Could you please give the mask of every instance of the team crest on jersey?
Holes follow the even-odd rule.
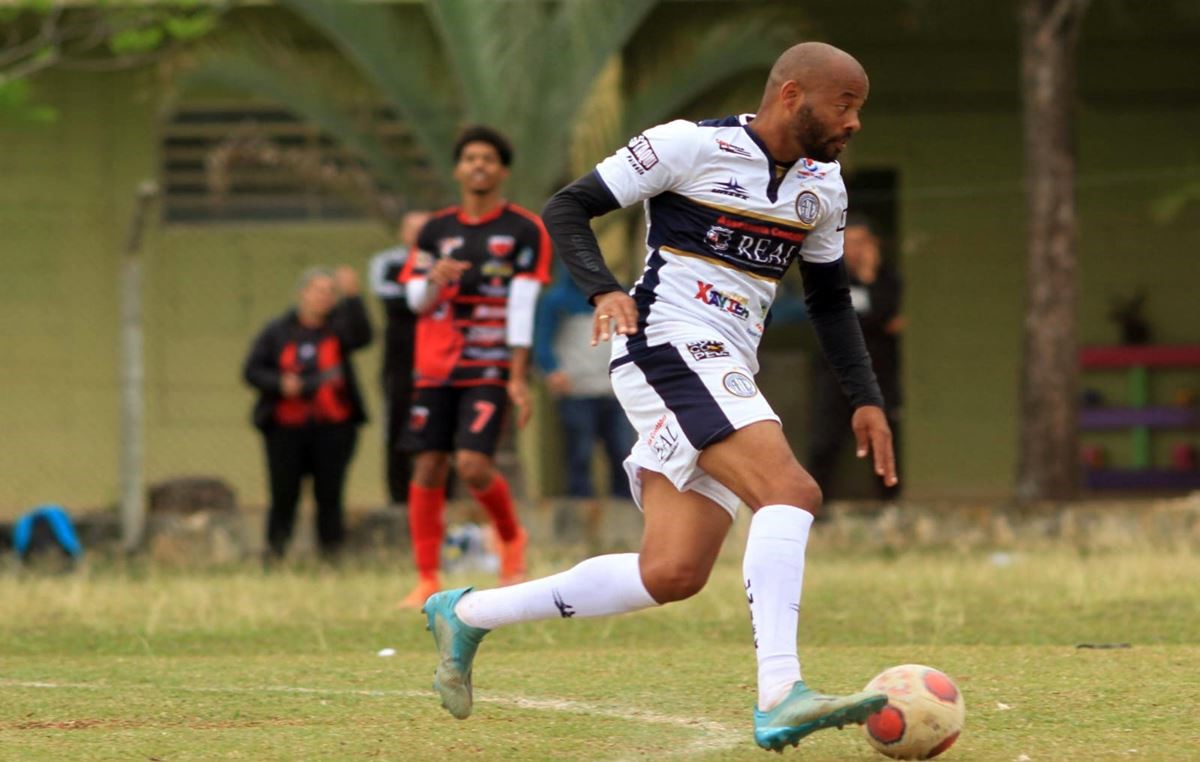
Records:
[[[743,200],[749,199],[749,194],[746,188],[740,185],[736,178],[732,177],[726,182],[718,183],[709,191],[715,194],[729,196]]]
[[[464,245],[464,238],[460,236],[441,238],[438,243],[439,253],[441,257],[448,257]]]
[[[486,244],[488,252],[494,257],[501,258],[510,256],[515,248],[515,237],[507,235],[495,235],[489,237]]]
[[[694,359],[698,361],[703,360],[729,357],[730,355],[723,342],[711,340],[704,340],[702,341],[690,342],[686,344],[687,349]]]
[[[643,134],[639,134],[630,140],[626,147],[628,158],[633,169],[640,175],[650,170],[659,163],[659,159],[649,139]]]
[[[752,158],[751,152],[747,149],[724,140],[719,139],[715,140],[720,151],[746,158]]]
[[[795,209],[797,217],[802,224],[806,226],[814,226],[820,214],[821,208],[819,197],[812,190],[805,190],[798,195],[795,202]]]
[[[757,388],[752,378],[746,374],[739,371],[732,371],[725,374],[723,378],[723,386],[729,393],[737,397],[744,398],[753,398],[758,392]]]
[[[715,225],[710,227],[705,236],[705,240],[709,247],[715,252],[724,252],[728,250],[732,240],[732,236],[734,231],[729,228],[718,225]]]
[[[802,158],[797,167],[797,175],[804,178],[812,178],[821,179],[826,176],[826,172],[820,168],[819,164],[808,158]]]

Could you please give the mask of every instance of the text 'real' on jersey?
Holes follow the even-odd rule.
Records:
[[[839,164],[802,159],[789,166],[778,165],[747,126],[753,114],[709,122],[674,121],[648,130],[596,166],[596,173],[623,208],[644,200],[648,228],[646,269],[631,292],[639,307],[640,333],[614,340],[613,361],[618,362],[639,344],[652,345],[691,339],[711,339],[715,331],[752,371],[758,372],[757,351],[779,280],[799,257],[809,262],[834,262],[842,256],[847,197]]]
[[[468,219],[457,206],[438,213],[419,231],[416,255],[409,258],[400,280],[422,279],[439,259],[450,258],[470,263],[459,281],[442,289],[432,308],[421,314],[417,322],[414,367],[416,387],[502,385],[508,380],[511,355],[510,298],[536,299],[536,289],[520,289],[522,282],[541,285],[550,281],[551,241],[538,215],[508,202],[480,219]],[[533,304],[522,305],[521,310],[532,314]]]

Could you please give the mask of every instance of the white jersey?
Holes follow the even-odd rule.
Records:
[[[613,367],[626,362],[646,346],[721,338],[725,347],[702,346],[704,353],[728,352],[757,374],[757,350],[778,283],[798,256],[809,262],[830,262],[842,257],[847,198],[839,164],[802,159],[789,168],[779,166],[748,127],[752,113],[718,121],[697,123],[679,120],[651,128],[595,167],[597,174],[623,208],[644,200],[647,220],[647,254],[645,272],[630,292],[638,303],[640,330],[636,336],[614,338]]]

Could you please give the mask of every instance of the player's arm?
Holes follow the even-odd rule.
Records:
[[[637,331],[637,307],[605,264],[590,224],[591,219],[677,188],[693,166],[698,151],[697,128],[694,123],[678,120],[648,130],[630,140],[628,144],[598,164],[595,170],[560,191],[547,203],[542,215],[558,251],[572,277],[596,309],[593,327],[593,345],[610,337],[612,321],[616,321],[616,333],[633,336]]]
[[[873,451],[876,472],[889,487],[897,483],[891,432],[883,411],[884,402],[866,347],[859,321],[850,298],[848,275],[843,258],[827,262],[801,261],[800,267],[803,278],[807,311],[822,350],[834,371],[854,413],[852,423],[857,442],[857,453],[860,458]]]
[[[517,426],[523,428],[533,413],[528,386],[531,352],[534,334],[535,313],[541,282],[537,278],[518,276],[511,281],[506,323],[507,343],[511,351],[511,360],[508,387],[509,397],[517,411]]]

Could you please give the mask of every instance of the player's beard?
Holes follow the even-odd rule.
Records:
[[[827,129],[816,116],[809,105],[805,104],[799,110],[797,120],[797,137],[804,151],[807,158],[822,162],[830,162],[835,161],[841,150],[837,143],[849,140],[850,134]]]

